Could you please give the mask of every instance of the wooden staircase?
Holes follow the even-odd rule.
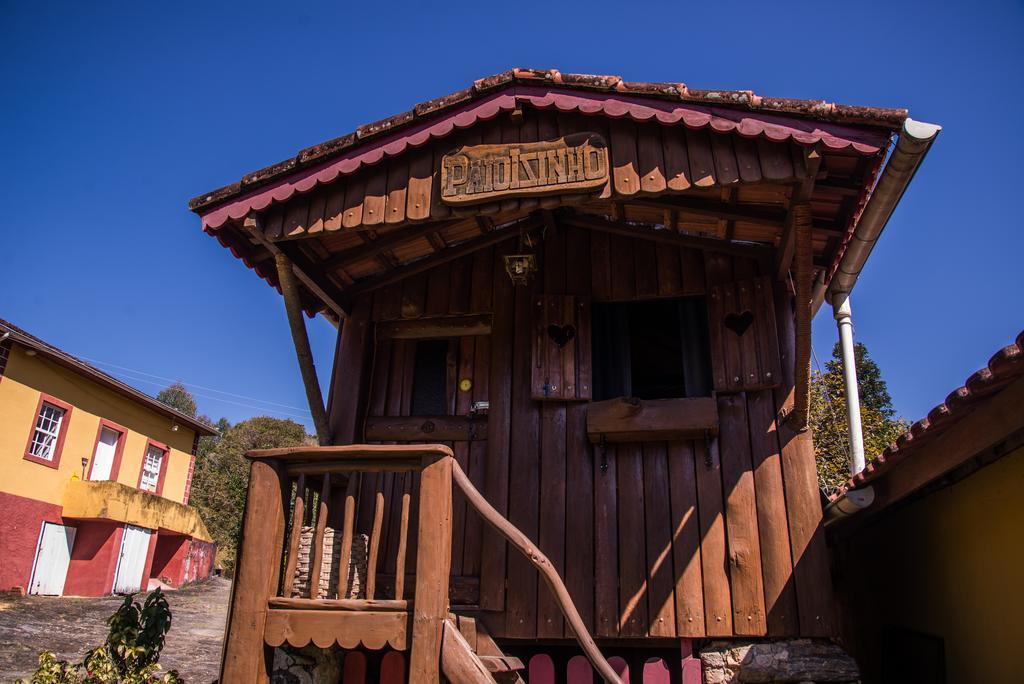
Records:
[[[525,668],[520,659],[505,655],[482,626],[477,624],[473,618],[451,614],[445,623],[442,647],[441,669],[445,677],[453,684],[478,684],[488,683],[511,684],[524,682],[518,673]]]
[[[474,618],[451,613],[449,602],[452,532],[452,497],[456,487],[475,511],[533,564],[547,584],[591,665],[606,682],[621,684],[617,674],[601,654],[549,559],[525,535],[484,500],[444,444],[354,445],[334,447],[302,447],[249,452],[252,463],[240,551],[227,628],[221,674],[223,684],[269,681],[268,648],[282,645],[378,649],[385,648],[408,652],[408,682],[439,684],[443,676],[455,684],[485,684],[493,682],[519,682],[523,664],[516,658],[506,656]],[[407,488],[402,497],[397,563],[391,598],[378,598],[378,558],[384,501],[379,489],[376,493],[363,577],[357,578],[352,556],[359,477],[364,473],[407,472],[418,473],[417,550],[412,598],[405,596],[406,548],[410,526],[412,492]],[[327,535],[328,507],[341,494],[341,525]],[[332,551],[339,532],[341,541],[339,553]],[[332,539],[330,552],[323,545],[328,535]]]

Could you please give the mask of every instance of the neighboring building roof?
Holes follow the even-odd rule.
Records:
[[[213,436],[219,434],[216,429],[165,404],[57,348],[0,318],[0,337],[9,334],[8,339],[25,347],[33,349],[48,359],[77,373],[119,394],[139,403],[156,412],[169,417],[203,435]]]
[[[596,93],[612,93],[654,101],[666,101],[769,114],[785,114],[820,122],[865,125],[896,131],[907,118],[908,110],[845,105],[816,100],[804,100],[761,96],[749,91],[691,89],[681,83],[628,82],[617,76],[578,74],[564,74],[556,70],[517,69],[474,81],[471,87],[416,105],[409,111],[359,127],[354,132],[302,150],[294,157],[246,175],[238,182],[193,198],[188,205],[194,212],[205,214],[212,208],[304,168],[319,164],[374,139],[422,124],[428,120],[512,86],[553,86],[560,89]],[[623,116],[626,112],[607,112],[613,117]]]
[[[837,500],[849,491],[863,488],[894,471],[894,467],[911,459],[929,457],[925,447],[936,443],[936,439],[977,411],[985,410],[985,402],[1019,379],[1024,378],[1024,330],[1016,338],[1014,343],[999,350],[989,361],[986,367],[972,374],[962,386],[950,393],[945,400],[930,411],[926,417],[916,422],[900,437],[873,461],[869,462],[864,471],[849,480],[832,498]],[[982,444],[986,436],[978,434],[977,443]],[[1021,423],[1024,427],[1024,409],[1021,409]]]

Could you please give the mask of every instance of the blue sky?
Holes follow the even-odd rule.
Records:
[[[3,3],[0,13],[0,197],[0,315],[68,351],[96,362],[153,394],[171,378],[191,384],[204,414],[238,420],[260,413],[303,418],[304,399],[280,297],[200,230],[198,218],[187,211],[187,199],[310,146],[513,66],[620,75],[631,80],[684,82],[695,88],[752,89],[759,94],[908,108],[915,119],[943,124],[943,132],[883,236],[853,296],[856,331],[881,366],[899,411],[911,420],[920,417],[1024,327],[1020,266],[1024,243],[1020,213],[1024,52],[1024,6],[1019,2],[891,3],[591,2],[353,3]],[[335,330],[319,318],[309,326],[321,376],[327,381]],[[823,363],[837,335],[827,307],[815,322],[815,348]]]

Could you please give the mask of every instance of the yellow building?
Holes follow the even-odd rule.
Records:
[[[160,584],[174,587],[209,575],[216,549],[197,511],[188,504],[198,438],[217,433],[213,428],[170,407],[0,319],[0,530],[0,590],[15,589],[39,594],[92,595],[133,592]]]
[[[845,643],[860,665],[864,682],[1018,682],[1022,680],[1018,649],[1024,638],[1020,615],[1024,610],[1023,551],[1020,542],[1024,508],[1024,362],[1024,335],[1022,331],[1013,343],[996,353],[985,368],[974,374],[849,484],[829,507],[828,537],[835,552],[836,589],[843,608]]]

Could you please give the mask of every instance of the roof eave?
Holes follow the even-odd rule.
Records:
[[[243,193],[265,186],[286,175],[326,160],[370,140],[441,115],[456,107],[514,85],[551,85],[566,89],[596,92],[615,92],[634,96],[751,111],[783,114],[816,120],[876,127],[896,131],[902,127],[908,116],[907,109],[882,108],[846,105],[822,101],[760,96],[751,91],[689,89],[684,83],[654,83],[625,81],[621,77],[583,74],[563,74],[556,70],[517,69],[476,80],[471,87],[415,105],[411,110],[359,127],[352,133],[303,149],[295,156],[246,175],[239,181],[199,195],[189,201],[189,210],[201,215]]]
[[[193,430],[203,436],[214,436],[219,434],[217,429],[187,415],[128,385],[109,376],[63,352],[58,352],[27,337],[14,330],[4,330],[10,333],[8,339],[26,348],[32,349],[38,354],[64,367],[74,371],[132,400],[145,404],[148,408],[169,418]]]
[[[941,126],[915,121],[908,118],[904,123],[893,151],[879,175],[878,181],[871,190],[863,209],[849,232],[845,246],[838,254],[833,266],[818,282],[814,294],[812,312],[816,314],[825,299],[839,293],[848,294],[852,291],[866,262],[892,215],[941,130]]]

